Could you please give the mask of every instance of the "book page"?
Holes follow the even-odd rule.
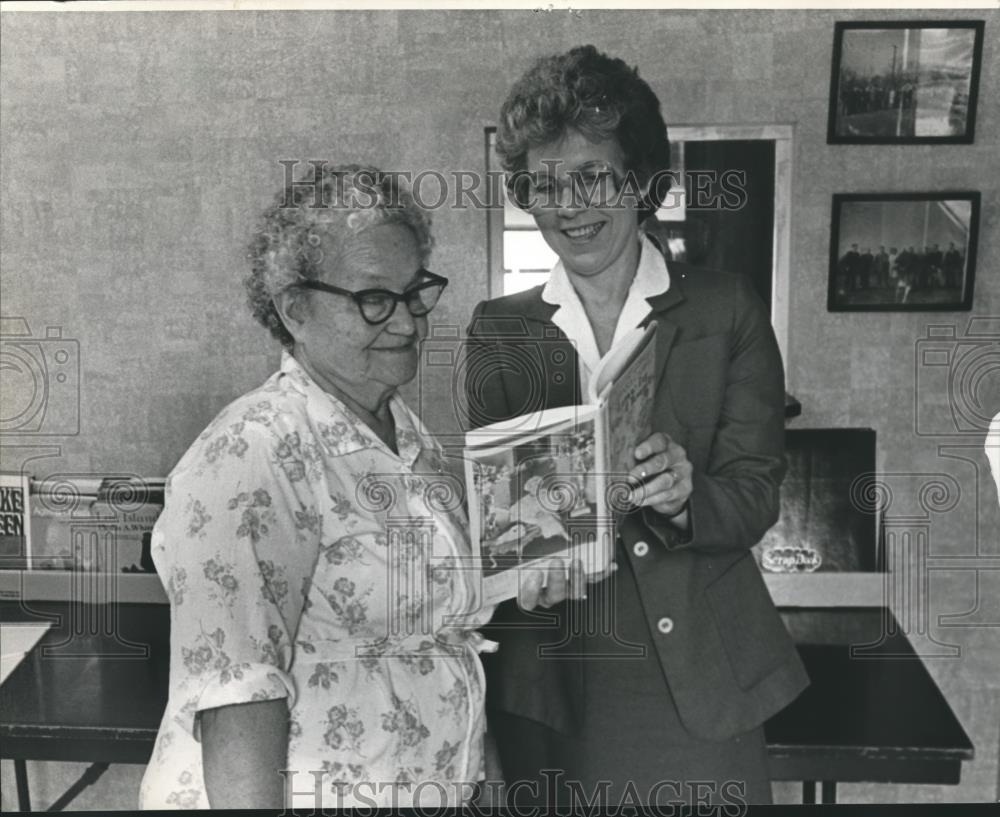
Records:
[[[640,343],[629,350],[632,354],[625,359],[623,369],[617,372],[615,379],[606,385],[601,396],[605,418],[605,431],[607,439],[606,477],[609,485],[624,478],[635,464],[634,451],[636,445],[652,433],[652,416],[655,391],[656,368],[655,351],[656,323],[652,322],[645,330],[637,330]]]
[[[619,343],[614,346],[595,368],[588,387],[588,401],[595,404],[601,399],[608,386],[632,365],[633,361],[648,347],[652,345],[656,337],[657,325],[654,320],[645,328],[637,327],[624,336]]]
[[[465,441],[467,449],[479,449],[497,445],[511,445],[517,440],[557,431],[561,428],[571,426],[581,413],[593,410],[583,406],[566,406],[538,411],[474,429],[466,433]]]
[[[559,410],[563,422],[546,425],[528,424],[533,431],[514,434],[506,439],[494,437],[491,443],[465,449],[470,522],[474,555],[482,570],[484,598],[491,602],[516,595],[518,571],[557,556],[567,562],[574,558],[583,558],[585,570],[592,572],[602,569],[602,565],[588,565],[586,557],[593,549],[584,546],[595,536],[595,520],[599,514],[595,470],[598,407],[578,406]]]
[[[482,574],[484,598],[491,603],[516,595],[518,571],[556,557],[567,561],[580,558],[588,574],[605,570],[613,550],[613,510],[605,503],[612,480],[622,478],[631,467],[634,446],[651,433],[655,380],[656,322],[631,331],[596,368],[588,392],[592,401],[586,405],[549,409],[480,428],[466,434],[466,483],[474,554]]]

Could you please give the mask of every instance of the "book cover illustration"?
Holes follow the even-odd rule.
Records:
[[[624,477],[635,466],[634,449],[637,443],[646,438],[652,433],[652,422],[655,388],[655,322],[648,336],[644,335],[642,344],[630,350],[625,346],[623,367],[615,378],[609,382],[607,375],[595,386],[606,402],[606,423],[608,431],[608,477]]]
[[[473,473],[477,533],[486,576],[506,568],[558,553],[570,546],[571,521],[585,518],[591,525],[597,512],[596,489],[594,473],[595,422],[593,417],[551,429],[513,444],[476,451]]]
[[[619,500],[629,493],[623,482],[634,462],[632,455],[635,445],[650,434],[655,373],[655,322],[648,327],[635,329],[600,364],[590,378],[587,404],[549,409],[480,428],[466,435],[465,465],[473,548],[483,577],[484,597],[490,602],[516,596],[518,570],[555,556],[567,562],[580,557],[588,575],[606,570],[613,551],[614,514],[628,509]]]

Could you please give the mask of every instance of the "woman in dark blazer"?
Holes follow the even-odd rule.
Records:
[[[779,486],[783,477],[783,368],[766,309],[743,277],[674,263],[641,227],[666,194],[669,147],[657,97],[634,69],[587,46],[540,60],[515,84],[502,108],[496,146],[509,177],[509,193],[532,216],[559,260],[545,286],[478,304],[469,332],[469,425],[477,426],[544,408],[578,403],[592,368],[630,328],[656,320],[658,327],[654,435],[636,445],[632,512],[618,518],[614,573],[589,587],[587,598],[555,604],[545,613],[525,613],[512,603],[499,606],[489,630],[501,649],[487,659],[487,713],[511,804],[653,804],[770,802],[763,721],[795,699],[808,679],[749,551],[779,515]]]

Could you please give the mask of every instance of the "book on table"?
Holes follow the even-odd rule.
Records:
[[[72,601],[86,604],[108,601],[167,602],[150,553],[150,534],[164,503],[165,480],[126,474],[54,474],[39,478],[24,474],[0,473],[0,600]]]
[[[630,510],[631,487],[625,479],[635,464],[634,447],[651,434],[655,378],[656,322],[647,326],[634,329],[604,357],[591,375],[583,404],[547,409],[475,429],[466,435],[464,457],[473,551],[483,578],[484,600],[491,604],[517,595],[519,569],[541,567],[550,558],[581,559],[587,575],[606,571],[613,554],[615,514]]]
[[[30,477],[23,473],[0,473],[0,569],[26,569],[31,566],[30,501]]]

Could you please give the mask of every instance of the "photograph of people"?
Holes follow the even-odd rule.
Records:
[[[653,411],[654,434],[636,443],[632,511],[618,520],[615,570],[610,579],[588,585],[586,599],[559,604],[556,626],[503,603],[484,632],[501,647],[486,657],[488,719],[511,804],[576,804],[596,793],[604,804],[693,801],[696,780],[706,782],[712,801],[770,802],[771,797],[763,722],[802,692],[809,681],[749,551],[779,516],[779,487],[786,468],[783,451],[784,395],[782,362],[765,307],[744,277],[675,263],[643,228],[668,186],[655,184],[656,173],[670,169],[667,131],[655,93],[632,66],[589,45],[537,60],[512,87],[498,116],[497,151],[510,178],[510,194],[533,218],[558,260],[545,285],[477,304],[468,353],[480,369],[492,355],[501,360],[511,316],[534,337],[551,337],[553,326],[574,344],[579,391],[585,391],[589,373],[628,330],[658,320],[657,364],[662,368]],[[551,369],[541,384],[507,370],[468,396],[486,402],[494,418],[552,381]],[[595,658],[627,652],[621,659]]]
[[[588,419],[573,429],[543,435],[537,439],[476,458],[474,467],[475,489],[479,495],[480,541],[486,575],[561,553],[581,538],[572,534],[592,531],[597,511],[594,478],[594,422]]]
[[[841,207],[839,222],[839,244],[834,275],[837,304],[845,306],[868,306],[897,304],[928,305],[961,303],[967,286],[966,260],[972,240],[973,206],[969,200],[940,198],[936,200],[867,201],[845,201]],[[872,244],[859,244],[859,238]],[[878,251],[871,250],[877,241]]]
[[[847,136],[896,137],[948,137],[965,133],[969,116],[970,77],[973,70],[975,33],[972,28],[916,27],[854,28],[844,31],[841,50],[837,102],[837,134]]]
[[[427,502],[426,481],[439,471],[440,449],[396,391],[417,375],[418,345],[448,280],[425,269],[432,243],[429,218],[402,185],[372,167],[325,165],[314,189],[301,183],[283,189],[256,232],[246,285],[253,314],[284,347],[279,372],[226,407],[192,445],[169,476],[165,508],[155,527],[151,550],[171,604],[170,696],[141,790],[142,808],[314,808],[463,804],[483,773],[483,673],[477,653],[485,642],[474,629],[490,618],[471,570],[439,569],[425,582],[429,561],[454,566],[471,555],[465,511]],[[392,547],[389,513],[431,521],[416,548]],[[567,586],[558,564],[547,575],[546,604],[565,597]],[[522,603],[531,608],[538,598],[542,575],[527,574]]]

